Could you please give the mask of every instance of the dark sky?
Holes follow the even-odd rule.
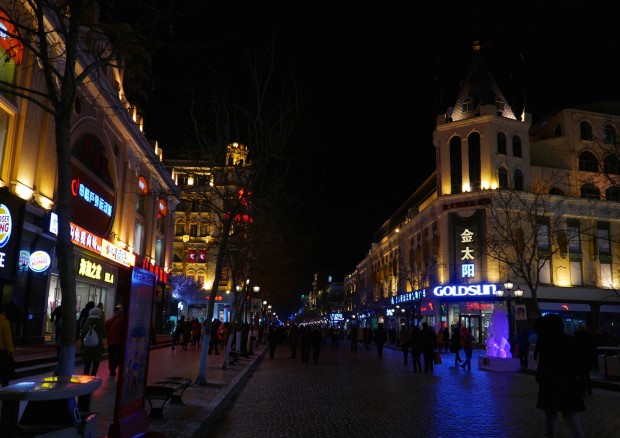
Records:
[[[294,77],[305,102],[299,141],[291,145],[301,175],[313,181],[305,190],[311,224],[303,228],[313,235],[316,257],[307,261],[308,278],[300,278],[300,287],[309,291],[313,272],[327,270],[338,280],[351,273],[370,248],[373,234],[436,167],[432,137],[436,116],[455,103],[460,80],[465,76],[472,57],[472,41],[481,40],[484,60],[517,114],[525,104],[535,121],[551,110],[596,100],[620,100],[617,61],[620,45],[620,32],[616,32],[619,7],[607,2],[604,10],[583,3],[576,11],[559,2],[527,2],[508,5],[504,2],[476,2],[476,6],[438,1],[421,8],[418,1],[359,2],[334,0],[328,2],[234,1],[198,2],[201,12],[168,19],[175,38],[191,43],[196,51],[190,55],[175,51],[155,59],[159,77],[145,133],[159,139],[165,151],[174,147],[175,118],[170,113],[172,99],[182,99],[189,93],[182,84],[202,78],[206,84],[210,72],[230,77],[230,87],[256,44],[274,47],[277,68],[282,75]]]

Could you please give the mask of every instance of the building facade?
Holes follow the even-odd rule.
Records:
[[[572,333],[581,324],[587,324],[605,336],[620,337],[620,269],[620,213],[618,152],[616,134],[620,126],[620,114],[612,103],[565,109],[549,115],[533,125],[529,113],[516,116],[480,57],[479,46],[475,45],[473,62],[453,107],[438,117],[433,137],[436,150],[436,170],[385,223],[375,235],[368,254],[345,279],[345,290],[352,295],[360,321],[398,326],[423,320],[436,328],[460,324],[469,328],[480,343],[484,342],[493,310],[503,308],[509,313],[512,335],[530,328],[541,313],[554,312],[562,315],[568,332]]]
[[[103,302],[105,315],[112,315],[115,304],[121,302],[125,291],[119,290],[120,278],[129,275],[134,265],[156,272],[158,279],[154,308],[156,322],[164,318],[167,274],[172,262],[173,219],[167,212],[175,210],[178,201],[174,182],[161,163],[162,153],[158,146],[150,143],[142,132],[142,121],[136,109],[126,99],[123,88],[123,70],[107,67],[94,72],[92,78],[79,88],[71,121],[73,219],[71,223],[77,279],[76,316],[88,301]],[[0,120],[2,135],[0,139],[0,210],[10,225],[4,231],[5,246],[2,255],[6,262],[0,276],[2,299],[8,307],[16,343],[40,343],[53,332],[49,315],[62,301],[55,249],[57,226],[55,210],[57,169],[53,118],[40,107],[10,93],[0,91]],[[43,80],[34,55],[3,34],[0,44],[4,62],[0,74],[3,80],[27,89],[36,89]],[[2,25],[12,30],[8,10],[0,10]]]

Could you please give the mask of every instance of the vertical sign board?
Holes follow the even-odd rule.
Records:
[[[15,277],[17,270],[18,251],[21,238],[21,231],[23,228],[25,206],[26,202],[10,192],[6,189],[0,189],[0,278],[12,279]]]
[[[131,273],[131,281],[129,293],[125,294],[124,310],[126,333],[126,343],[119,370],[115,408],[114,419],[109,429],[109,438],[120,438],[136,436],[147,432],[148,428],[145,406],[145,395],[147,379],[149,352],[149,338],[153,298],[156,284],[156,276],[148,271],[134,267]]]

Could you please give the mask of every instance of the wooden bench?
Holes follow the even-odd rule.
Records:
[[[182,377],[168,377],[146,387],[146,398],[149,403],[150,409],[149,418],[163,419],[163,409],[166,403],[182,405],[183,404],[182,397],[183,392],[189,387],[192,381],[190,378]],[[161,401],[160,406],[153,406],[153,401]]]

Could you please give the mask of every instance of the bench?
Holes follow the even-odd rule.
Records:
[[[182,397],[183,392],[189,387],[192,381],[190,378],[182,377],[168,377],[146,387],[146,398],[149,403],[150,409],[149,417],[156,419],[163,419],[163,409],[166,403],[182,405],[183,404]],[[153,401],[161,401],[160,406],[153,406]]]

